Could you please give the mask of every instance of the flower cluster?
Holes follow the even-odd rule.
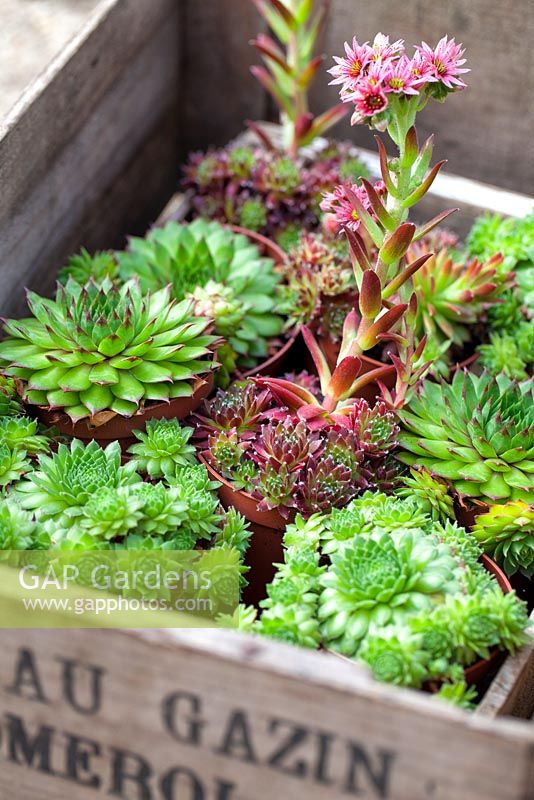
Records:
[[[388,458],[395,446],[398,429],[393,416],[381,402],[372,408],[363,398],[355,402],[351,412],[339,422],[317,428],[307,424],[306,420],[281,408],[270,392],[261,390],[257,382],[234,385],[228,396],[220,393],[212,401],[206,401],[202,413],[194,415],[197,439],[206,459],[221,475],[257,498],[260,510],[277,509],[285,517],[296,510],[306,515],[345,505],[365,488],[392,482],[392,475],[388,467]]]
[[[371,121],[374,125],[384,120],[386,110],[396,102],[415,98],[419,104],[426,102],[430,96],[441,101],[448,93],[463,89],[467,86],[461,76],[469,71],[461,65],[465,64],[463,47],[445,35],[433,49],[425,42],[416,48],[412,59],[406,54],[403,39],[390,43],[389,37],[379,32],[371,45],[368,41],[360,45],[355,37],[351,45],[345,42],[345,57],[334,57],[336,64],[329,71],[333,77],[332,84],[341,86],[340,93],[343,102],[355,105],[351,124]]]

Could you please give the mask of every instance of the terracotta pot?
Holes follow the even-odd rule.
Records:
[[[299,333],[295,332],[282,348],[269,358],[255,367],[243,373],[239,373],[239,377],[248,378],[259,376],[276,376],[292,370],[295,366],[299,349]]]
[[[469,530],[471,530],[477,518],[480,514],[486,513],[489,509],[489,505],[481,501],[475,499],[461,498],[456,496],[454,500],[454,507],[456,518],[459,524]]]
[[[497,669],[505,654],[501,651],[495,648],[491,654],[489,659],[484,660],[480,660],[464,670],[466,682],[469,686],[479,684]],[[482,555],[481,561],[487,571],[494,575],[503,593],[507,594],[512,591],[512,585],[504,573],[496,563],[486,555]],[[434,681],[426,684],[424,688],[431,693],[435,693],[440,690],[440,681]],[[328,652],[350,663],[355,663],[355,660],[329,649]]]
[[[51,410],[41,407],[28,407],[42,423],[48,426],[57,428],[61,434],[86,441],[95,440],[104,445],[113,440],[119,440],[123,449],[135,441],[134,430],[144,429],[147,421],[151,419],[182,419],[186,417],[199,406],[202,401],[210,394],[214,383],[214,373],[210,372],[205,378],[198,378],[193,396],[173,399],[168,402],[159,402],[148,405],[139,413],[131,417],[124,417],[117,415],[102,425],[95,427],[83,420],[74,424],[67,415],[59,410]]]
[[[258,501],[247,492],[235,490],[229,482],[215,470],[203,456],[199,454],[200,461],[205,464],[211,478],[221,484],[218,492],[221,503],[226,508],[233,507],[249,521],[252,532],[251,542],[244,563],[251,569],[247,575],[249,582],[243,594],[243,602],[256,606],[267,596],[266,587],[273,579],[276,573],[275,564],[284,562],[283,536],[286,526],[291,519],[285,520],[277,510],[267,511],[258,511]]]

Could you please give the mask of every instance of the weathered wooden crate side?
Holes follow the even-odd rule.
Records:
[[[39,289],[48,288],[68,255],[81,246],[104,247],[117,243],[117,232],[132,232],[154,218],[175,184],[180,156],[180,122],[178,109],[180,67],[181,5],[173,0],[153,0],[140,3],[135,0],[102,0],[88,24],[30,88],[0,130],[0,272],[3,296],[2,313],[11,313],[21,308],[23,285]]]
[[[532,724],[534,728],[534,610],[531,615],[530,642],[513,656],[508,657],[494,679],[489,690],[476,710],[477,714],[491,717],[500,716],[514,716],[533,720]]]
[[[12,631],[3,633],[0,655],[1,696],[0,787],[1,797],[34,800],[37,789],[42,800],[88,800],[107,797],[150,800],[268,800],[272,798],[322,800],[348,797],[408,800],[527,800],[533,797],[534,726],[512,721],[493,721],[465,714],[415,694],[374,683],[364,671],[330,656],[298,650],[284,645],[223,632],[157,631],[135,632],[103,631]]]
[[[390,34],[393,40],[404,38],[410,54],[412,45],[425,39],[432,47],[446,34],[464,44],[469,72],[465,78],[469,89],[448,99],[445,104],[433,103],[419,116],[418,129],[421,137],[436,133],[436,158],[449,158],[449,166],[453,173],[530,194],[534,183],[534,162],[529,144],[534,123],[534,106],[525,99],[534,77],[531,43],[534,32],[534,8],[531,0],[449,0],[440,4],[418,0],[358,2],[351,0],[333,0],[323,47],[328,56],[328,65],[333,64],[332,55],[343,53],[343,43],[356,35],[360,42],[372,39],[378,31]],[[319,109],[332,102],[336,87],[328,86],[328,78],[318,78],[314,100]],[[353,140],[364,147],[372,147],[372,136],[362,125],[352,129]]]

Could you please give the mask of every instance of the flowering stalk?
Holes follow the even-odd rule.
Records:
[[[272,38],[265,34],[259,34],[252,44],[261,54],[265,67],[253,66],[251,72],[272,97],[280,110],[285,149],[293,156],[297,155],[300,148],[311,143],[318,136],[323,135],[346,115],[347,109],[343,104],[336,106],[316,117],[310,112],[308,97],[309,88],[323,61],[324,56],[314,56],[315,46],[328,14],[330,0],[258,0],[252,0],[272,31],[278,39],[282,47]],[[268,139],[262,131],[261,138]],[[267,144],[272,148],[272,144],[267,140]]]
[[[397,355],[392,358],[397,374],[396,394],[385,397],[391,406],[403,405],[409,390],[424,373],[426,366],[420,364],[424,343],[414,341],[413,330],[417,309],[413,277],[431,257],[432,253],[424,253],[410,261],[408,255],[411,244],[426,235],[454,210],[445,211],[419,228],[409,221],[410,210],[425,196],[445,162],[441,161],[431,167],[433,143],[431,136],[420,148],[415,127],[416,114],[433,98],[442,101],[451,92],[465,86],[460,77],[464,72],[461,46],[444,36],[434,51],[423,42],[411,60],[406,56],[402,39],[390,44],[389,37],[379,33],[372,44],[345,43],[346,58],[335,58],[336,64],[329,72],[335,77],[332,83],[341,85],[340,95],[343,102],[353,106],[352,124],[365,122],[377,130],[387,130],[398,150],[398,158],[389,161],[383,142],[377,136],[382,181],[374,185],[362,178],[361,185],[340,186],[332,193],[326,195],[321,207],[347,236],[359,295],[360,321],[354,311],[347,317],[346,334],[340,353],[339,369],[344,358],[357,357],[381,342],[390,341],[396,345]],[[348,389],[353,393],[361,387],[357,376]],[[313,355],[317,346],[304,334]],[[325,371],[314,354],[320,374]]]
[[[362,222],[377,247],[383,248],[388,234],[394,234],[400,226],[407,221],[410,208],[418,202],[430,188],[444,161],[430,168],[433,145],[432,135],[420,148],[415,128],[416,117],[432,97],[442,103],[448,94],[467,86],[459,76],[469,70],[461,67],[466,62],[462,57],[464,52],[454,39],[442,38],[434,50],[423,42],[410,60],[405,53],[403,39],[390,44],[389,37],[378,33],[372,45],[367,42],[361,45],[354,37],[352,46],[345,44],[346,58],[334,58],[336,65],[328,71],[333,75],[332,84],[341,85],[340,94],[342,101],[354,107],[351,124],[367,123],[371,128],[387,132],[398,148],[398,159],[389,162],[383,142],[377,137],[382,177],[387,195],[383,203],[371,186],[363,182],[367,198],[363,199],[364,211],[372,211],[384,231],[382,236],[375,224],[369,224],[369,213],[361,215],[362,197],[357,195],[353,206],[356,213],[355,220]],[[419,239],[441,221],[446,215],[441,215],[419,231],[413,230],[410,241]],[[407,250],[392,253],[387,268],[397,264]]]

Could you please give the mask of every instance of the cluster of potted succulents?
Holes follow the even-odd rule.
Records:
[[[341,106],[314,118],[306,94],[322,60],[312,54],[328,6],[324,2],[256,0],[278,42],[263,34],[254,42],[266,65],[253,71],[280,107],[284,150],[278,150],[262,128],[253,124],[262,144],[194,155],[186,169],[195,220],[157,227],[122,251],[76,255],[60,273],[55,299],[28,293],[29,319],[4,321],[5,337],[0,343],[0,535],[3,549],[112,550],[235,549],[240,559],[244,603],[228,623],[254,633],[333,652],[368,665],[379,680],[430,690],[451,701],[468,706],[502,650],[512,652],[526,640],[527,608],[511,586],[532,600],[534,568],[534,479],[533,330],[534,216],[518,221],[481,217],[464,245],[451,232],[437,229],[453,210],[423,222],[416,207],[430,189],[444,161],[432,166],[432,137],[420,145],[415,127],[416,115],[428,104],[464,87],[463,50],[445,36],[434,49],[423,43],[410,57],[402,44],[379,33],[372,43],[351,42],[330,71],[341,95]],[[372,181],[348,146],[317,142],[318,137],[352,109],[352,121],[388,133],[398,152],[392,159],[377,135],[381,179]],[[305,347],[300,353],[294,344],[297,331]]]

